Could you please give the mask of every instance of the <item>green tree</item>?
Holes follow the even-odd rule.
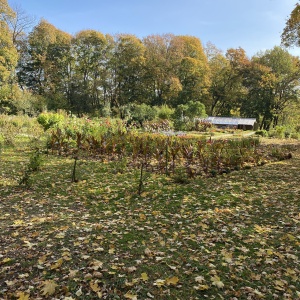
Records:
[[[61,42],[64,47],[64,43],[68,43],[70,39],[70,35],[61,31],[45,20],[41,20],[38,25],[35,26],[32,32],[30,32],[28,39],[26,60],[19,71],[18,75],[20,82],[37,94],[43,95],[47,93],[53,77],[51,73],[55,67],[56,62],[53,58],[51,51]]]
[[[294,103],[299,103],[299,89],[300,77],[299,58],[293,56],[283,49],[277,46],[272,49],[263,52],[258,55],[253,57],[244,83],[248,90],[248,94],[241,109],[242,114],[248,113],[251,111],[259,118],[262,129],[269,129],[278,125],[282,119],[287,108]]]
[[[143,122],[155,119],[156,115],[156,109],[151,106],[144,103],[142,104],[135,104],[134,106],[133,104],[131,117],[132,121],[135,121],[139,123],[141,127],[142,125],[143,127]]]
[[[72,41],[71,56],[74,63],[72,67],[73,71],[70,75],[72,76],[71,80],[71,93],[70,98],[71,106],[78,112],[85,112],[100,108],[103,101],[102,74],[105,68],[105,56],[107,41],[105,36],[100,32],[92,30],[84,30],[77,33]]]
[[[174,35],[170,34],[166,34],[164,35],[150,35],[143,39],[143,42],[146,48],[145,56],[146,58],[146,72],[144,80],[146,97],[151,104],[156,105],[161,105],[166,104],[172,106],[172,100],[177,99],[178,95],[182,89],[182,86],[178,77],[178,67],[179,67],[182,55],[178,49],[178,40],[176,40]]]
[[[126,34],[115,35],[114,42],[113,52],[111,59],[108,63],[111,74],[111,83],[110,88],[111,100],[111,104],[118,109],[129,103],[140,103],[144,101],[142,79],[144,77],[145,53],[145,48],[141,40],[136,37],[137,36]]]
[[[249,61],[245,52],[241,47],[237,49],[228,49],[225,56],[218,51],[214,53],[210,53],[209,61],[211,76],[211,84],[209,90],[209,96],[205,102],[209,114],[212,115],[230,116],[233,111],[237,111],[243,98],[247,92],[243,84],[244,69],[248,67]]]
[[[36,25],[30,33],[26,45],[26,51],[23,52],[22,56],[22,60],[18,69],[18,74],[19,84],[31,90],[34,94],[43,96],[47,99],[49,108],[53,109],[60,108],[66,108],[68,96],[67,94],[68,86],[65,82],[69,74],[69,66],[67,65],[70,49],[71,35],[58,29],[54,26],[45,20],[41,20],[38,25]]]

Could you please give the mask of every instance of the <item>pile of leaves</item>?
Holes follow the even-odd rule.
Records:
[[[1,155],[0,190],[0,299],[7,299],[160,299],[296,299],[300,297],[299,267],[300,247],[299,180],[300,155],[299,146],[293,158],[255,168],[238,171],[212,178],[197,178],[189,184],[177,186],[169,177],[155,173],[149,174],[142,195],[137,195],[138,171],[130,168],[123,173],[117,172],[115,162],[84,160],[78,162],[79,182],[71,184],[70,178],[73,162],[71,158],[60,156],[45,156],[41,169],[32,175],[32,185],[30,189],[18,186],[18,180],[27,164],[31,154],[29,149],[5,147]]]

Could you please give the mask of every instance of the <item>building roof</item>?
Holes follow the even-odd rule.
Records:
[[[256,119],[254,118],[245,118],[227,117],[207,117],[205,120],[213,124],[218,125],[229,125],[234,126],[243,125],[247,125],[254,126],[255,122],[256,124]]]

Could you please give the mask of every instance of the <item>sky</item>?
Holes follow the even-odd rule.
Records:
[[[105,34],[133,34],[140,38],[155,34],[163,34],[170,33],[176,35],[188,35],[198,37],[204,46],[209,42],[213,44],[225,53],[227,49],[242,47],[250,57],[261,51],[270,50],[275,46],[279,46],[281,41],[280,37],[290,14],[298,0],[82,0],[8,0],[10,7],[19,6],[28,14],[35,16],[38,22],[42,17],[56,27],[73,35],[84,29],[93,29]],[[300,48],[287,49],[291,54],[300,56]]]

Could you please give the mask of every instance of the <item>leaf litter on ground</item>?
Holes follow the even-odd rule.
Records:
[[[116,175],[112,165],[94,161],[85,161],[79,166],[82,178],[76,183],[70,184],[71,158],[47,156],[41,171],[34,175],[33,184],[30,188],[18,187],[15,178],[21,171],[19,162],[26,159],[25,154],[7,148],[1,155],[5,170],[2,174],[0,186],[0,231],[0,298],[7,299],[205,299],[297,299],[300,293],[299,268],[300,233],[299,229],[300,217],[300,173],[300,153],[299,146],[292,159],[210,178],[198,178],[185,185],[177,185],[164,176],[156,174],[150,176],[140,197],[136,192],[138,184],[134,170]],[[18,163],[12,163],[14,154],[18,156]]]

